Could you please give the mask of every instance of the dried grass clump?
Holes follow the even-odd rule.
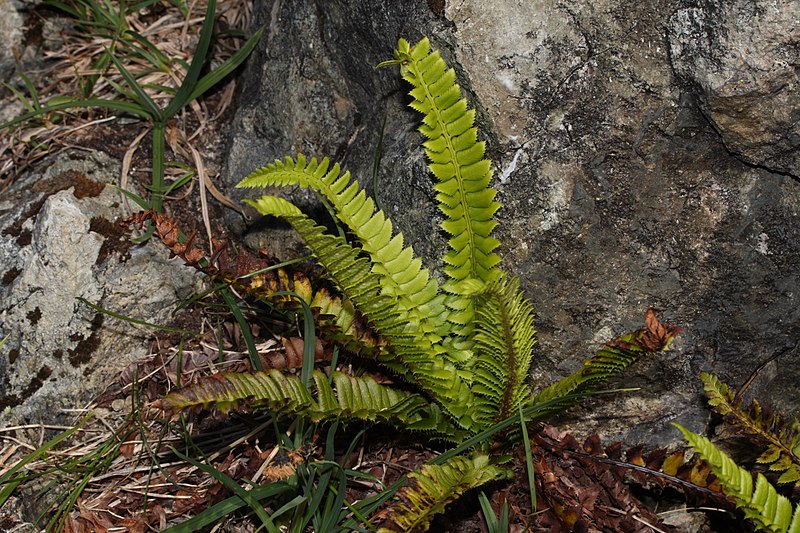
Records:
[[[155,102],[165,105],[184,78],[193,55],[208,4],[206,0],[187,3],[161,1],[122,17],[119,24],[126,32],[106,31],[84,20],[65,18],[67,29],[61,31],[59,47],[45,52],[44,66],[38,71],[23,73],[14,93],[0,101],[0,107],[20,108],[20,113],[70,99],[130,100],[128,87],[113,63],[102,58],[110,51],[136,79],[138,83]],[[0,138],[0,193],[36,160],[67,147],[86,144],[92,136],[92,128],[122,118],[104,109],[87,107],[49,113],[5,130]],[[174,153],[200,170],[190,144],[214,119],[219,117],[231,103],[235,83],[232,79],[218,92],[222,96],[191,102],[191,116],[184,112],[171,126],[167,140]],[[216,37],[209,67],[213,68],[232,56],[244,44],[244,33],[251,27],[252,3],[233,0],[219,0],[216,10]],[[127,168],[144,134],[128,141]],[[120,13],[120,1],[109,2],[109,14]]]

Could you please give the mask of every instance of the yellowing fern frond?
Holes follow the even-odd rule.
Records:
[[[402,489],[395,495],[393,505],[378,518],[384,519],[378,533],[409,532],[422,532],[427,531],[431,521],[435,515],[442,513],[447,505],[456,500],[467,491],[493,481],[510,477],[512,473],[508,470],[491,463],[488,455],[477,454],[471,458],[456,455],[442,465],[427,465],[409,475],[409,485]]]
[[[770,471],[780,473],[778,484],[793,484],[800,487],[800,423],[797,419],[789,420],[780,413],[765,410],[759,402],[754,399],[746,408],[731,389],[714,375],[704,372],[700,376],[704,384],[704,388],[708,397],[708,402],[712,409],[723,416],[727,427],[737,433],[743,434],[765,448],[756,462],[769,466]]]
[[[778,493],[761,472],[757,474],[756,483],[754,489],[752,474],[739,466],[728,456],[720,450],[708,439],[692,432],[677,424],[673,424],[681,431],[688,442],[703,459],[708,463],[719,480],[724,492],[731,497],[747,518],[753,521],[759,529],[771,533],[800,533],[800,505],[796,505],[793,513],[791,501]]]

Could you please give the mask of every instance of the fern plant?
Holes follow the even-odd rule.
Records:
[[[474,124],[475,112],[463,97],[455,75],[425,38],[413,46],[401,38],[394,59],[379,66],[399,66],[402,77],[412,86],[410,106],[422,115],[423,147],[436,180],[436,199],[444,218],[441,227],[449,236],[449,248],[443,257],[444,282],[434,278],[384,213],[349,174],[326,158],[289,157],[253,172],[238,185],[247,188],[282,186],[311,188],[325,198],[352,238],[332,235],[287,200],[269,195],[248,202],[262,214],[280,218],[291,223],[342,294],[341,305],[327,307],[325,320],[338,328],[337,340],[345,342],[351,352],[373,359],[406,384],[403,391],[367,378],[315,372],[307,382],[275,371],[251,375],[221,374],[163,398],[161,406],[172,411],[199,404],[226,409],[243,404],[320,421],[347,418],[377,420],[425,433],[430,437],[479,447],[468,457],[457,455],[415,473],[402,498],[402,505],[383,515],[386,530],[424,531],[433,513],[467,490],[510,474],[489,452],[493,443],[474,439],[522,412],[526,422],[565,408],[648,353],[666,349],[680,329],[660,324],[651,308],[647,313],[645,327],[608,342],[575,373],[534,394],[528,378],[535,339],[532,308],[521,292],[519,280],[502,271],[493,232],[497,224],[494,217],[500,206],[490,185],[492,169]],[[495,446],[515,443],[515,432],[494,432]],[[373,333],[365,343],[354,325],[366,323]],[[261,291],[260,298],[270,298],[270,290]]]
[[[795,505],[793,512],[791,502],[784,496],[779,494],[763,474],[758,472],[754,488],[752,474],[738,465],[728,456],[720,450],[708,439],[692,432],[678,424],[674,424],[683,434],[691,447],[710,465],[713,472],[718,478],[723,490],[744,513],[746,518],[752,520],[759,530],[771,533],[800,533],[800,505]]]
[[[767,466],[771,472],[780,473],[777,484],[792,484],[796,487],[800,487],[800,422],[796,419],[789,420],[783,414],[764,407],[755,399],[746,407],[742,405],[740,394],[733,391],[714,375],[703,372],[700,377],[703,382],[709,405],[714,411],[723,416],[727,428],[734,432],[742,434],[764,450],[757,459],[758,463]]]

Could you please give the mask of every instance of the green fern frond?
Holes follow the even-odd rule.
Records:
[[[304,240],[320,263],[329,273],[335,284],[347,295],[357,309],[370,319],[378,332],[387,336],[400,335],[404,334],[410,325],[406,314],[398,309],[395,297],[381,294],[379,279],[372,273],[369,260],[359,255],[359,250],[350,245],[340,237],[327,234],[323,228],[317,225],[290,202],[281,198],[269,196],[264,196],[255,201],[245,200],[263,215],[275,216],[288,221]]]
[[[496,191],[489,187],[492,174],[490,162],[484,158],[485,143],[477,140],[477,130],[474,126],[475,111],[469,108],[456,81],[455,71],[448,68],[438,52],[431,52],[429,40],[425,38],[413,46],[401,38],[395,53],[396,60],[384,62],[380,66],[399,64],[402,77],[414,87],[410,93],[413,99],[411,107],[424,115],[419,131],[428,139],[423,144],[429,163],[429,168],[438,180],[435,186],[439,206],[445,217],[442,227],[450,236],[450,249],[444,256],[444,271],[450,281],[443,287],[453,295],[470,296],[461,290],[463,281],[473,279],[486,283],[494,279],[499,273],[497,266],[501,260],[494,252],[500,242],[490,236],[497,223],[493,218],[500,205],[495,199]],[[447,300],[451,303],[451,320],[459,333],[468,342],[457,348],[469,350],[475,310],[469,301],[456,297]]]
[[[419,324],[419,332],[436,335],[435,342],[448,333],[439,326],[447,322],[438,319],[445,311],[442,297],[438,295],[439,286],[410,247],[404,247],[402,234],[393,235],[393,225],[382,211],[375,211],[375,204],[356,181],[352,181],[349,172],[342,173],[338,164],[330,165],[330,161],[326,158],[319,162],[314,157],[309,161],[302,155],[298,155],[296,162],[288,157],[253,172],[236,186],[246,188],[276,186],[298,186],[315,190],[324,195],[335,211],[337,218],[347,226],[369,256],[373,272],[380,277],[380,286],[383,293],[397,298],[397,305]]]
[[[170,393],[154,405],[168,412],[173,412],[193,407],[213,407],[224,412],[244,405],[249,409],[303,417],[316,422],[338,419],[378,421],[413,430],[426,431],[439,438],[455,440],[463,436],[463,432],[457,430],[438,408],[420,395],[403,391],[377,383],[372,377],[355,377],[339,372],[332,372],[330,380],[322,371],[314,370],[312,374],[314,384],[310,392],[296,375],[286,375],[274,369],[268,372],[246,373],[222,373],[203,378],[196,383]]]
[[[561,398],[571,394],[593,391],[605,381],[621,372],[647,354],[667,349],[674,338],[681,331],[678,327],[661,324],[656,317],[654,308],[646,311],[645,328],[620,336],[604,345],[595,355],[584,362],[581,370],[560,380],[539,392],[530,401],[530,405]],[[568,400],[563,403],[557,403],[540,415],[544,415],[563,410],[575,401]]]
[[[410,480],[409,485],[400,490],[395,496],[391,507],[381,513],[380,518],[384,519],[378,533],[405,532],[420,532],[427,531],[433,517],[443,512],[446,506],[461,497],[465,492],[496,480],[509,478],[514,474],[507,469],[492,464],[487,455],[477,454],[471,458],[456,455],[442,465],[427,465],[409,475]]]
[[[417,324],[406,311],[397,307],[397,298],[380,292],[379,277],[371,271],[369,260],[359,255],[359,250],[346,243],[342,238],[329,235],[291,203],[281,198],[265,196],[255,201],[247,201],[262,214],[277,216],[289,222],[300,235],[343,293],[348,295],[357,310],[369,319],[372,326],[388,343],[388,348],[378,353],[378,360],[434,396],[443,408],[463,427],[469,429],[473,423],[470,410],[473,403],[473,394],[464,379],[469,376],[441,355],[442,347],[432,343],[430,338],[418,333]]]
[[[754,400],[745,408],[734,392],[714,375],[704,372],[700,374],[708,399],[709,406],[723,417],[729,428],[750,438],[766,448],[756,462],[769,466],[769,470],[781,474],[777,481],[781,484],[792,483],[800,487],[800,423],[796,418],[790,422],[781,413],[767,413],[758,401]]]
[[[526,382],[533,352],[535,331],[533,325],[533,312],[529,303],[523,298],[519,288],[519,280],[503,275],[490,282],[482,292],[475,297],[477,310],[474,376],[473,389],[477,394],[475,408],[485,428],[514,414],[528,397],[530,392]]]
[[[677,424],[673,424],[681,431],[690,445],[711,467],[713,472],[717,476],[724,491],[744,513],[745,517],[753,521],[759,529],[772,533],[800,533],[800,505],[796,505],[792,513],[792,503],[785,497],[778,494],[776,490],[762,474],[758,473],[754,490],[752,474],[745,469],[740,467],[709,440]]]

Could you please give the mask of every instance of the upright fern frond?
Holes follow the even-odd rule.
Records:
[[[727,427],[738,433],[742,434],[764,447],[764,451],[756,461],[761,464],[769,465],[769,470],[781,474],[777,480],[779,484],[793,483],[796,487],[800,486],[800,421],[794,419],[790,421],[782,414],[766,410],[754,399],[746,409],[735,393],[715,376],[703,371],[701,378],[712,409],[724,417]]]
[[[795,506],[794,513],[792,511],[792,503],[785,497],[778,494],[776,490],[762,474],[758,473],[754,490],[752,474],[739,466],[728,456],[720,450],[708,439],[692,432],[677,424],[673,424],[681,431],[688,442],[695,450],[711,467],[713,472],[717,476],[724,491],[744,513],[745,517],[753,521],[759,529],[771,533],[800,533],[800,505]]]
[[[414,87],[410,93],[414,101],[409,105],[424,115],[419,131],[428,139],[423,144],[431,170],[438,180],[435,186],[439,206],[445,217],[441,227],[450,235],[450,249],[444,256],[444,271],[450,281],[443,287],[453,295],[469,295],[463,288],[463,282],[473,279],[486,283],[494,279],[499,273],[497,266],[501,259],[493,252],[500,243],[490,236],[497,223],[493,218],[500,205],[495,199],[496,191],[488,186],[492,175],[490,161],[484,158],[485,143],[477,140],[477,130],[474,126],[475,111],[469,108],[456,81],[454,69],[449,69],[437,51],[431,53],[429,40],[425,38],[412,47],[407,41],[400,39],[394,60],[385,62],[380,65],[399,64],[402,77]],[[451,320],[467,343],[456,348],[469,350],[475,311],[470,302],[461,298],[450,298]]]
[[[477,318],[476,322],[474,380],[473,389],[477,395],[475,408],[485,428],[515,413],[529,396],[528,373],[533,352],[534,339],[533,314],[530,304],[521,297],[518,279],[501,276],[490,283],[476,298]]]

